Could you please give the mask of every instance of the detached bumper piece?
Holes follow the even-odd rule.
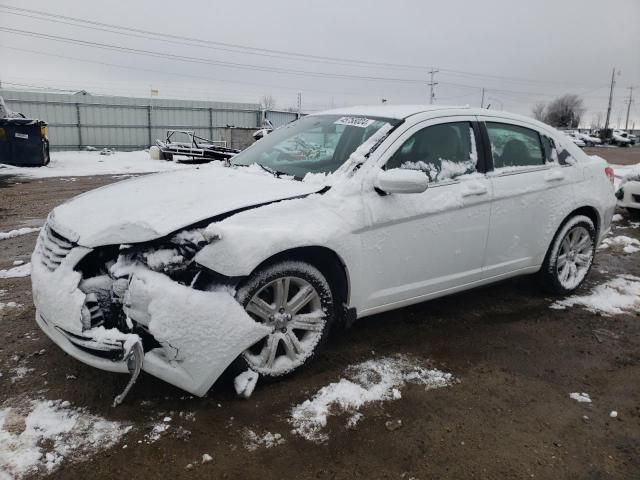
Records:
[[[113,403],[113,408],[122,403],[129,392],[137,380],[142,369],[144,358],[144,350],[141,341],[136,341],[131,345],[127,345],[125,341],[104,339],[98,340],[88,337],[71,333],[59,327],[55,327],[65,338],[77,348],[86,352],[92,355],[118,362],[124,361],[131,376],[122,393],[115,397]]]
[[[125,354],[124,341],[110,340],[102,340],[98,341],[92,338],[71,333],[61,328],[56,326],[56,330],[60,332],[71,343],[77,348],[95,356],[117,362],[124,360]]]
[[[115,407],[122,403],[129,392],[135,383],[142,369],[144,354],[143,346],[140,341],[134,343],[134,344],[129,351],[126,356],[127,367],[131,376],[123,392],[115,397],[113,403],[113,407]]]

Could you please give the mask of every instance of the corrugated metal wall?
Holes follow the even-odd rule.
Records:
[[[0,89],[0,96],[4,97],[7,107],[28,117],[41,119],[49,123],[48,133],[52,149],[80,149],[90,145],[99,148],[133,149],[146,148],[158,138],[164,138],[167,129],[194,130],[198,135],[216,140],[224,139],[224,129],[228,127],[247,128],[257,128],[261,125],[262,113],[258,104],[199,101],[191,101],[139,98],[95,96],[91,95],[44,93]]]
[[[282,111],[268,111],[265,113],[267,119],[271,121],[271,122],[275,128],[285,125],[297,119],[298,118],[298,114],[294,112]]]

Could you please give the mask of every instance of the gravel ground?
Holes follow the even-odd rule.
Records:
[[[638,312],[607,317],[576,307],[558,311],[548,307],[556,300],[541,293],[528,276],[358,321],[351,329],[336,333],[314,363],[302,373],[279,383],[259,384],[250,400],[237,399],[229,378],[222,378],[205,398],[194,398],[144,373],[122,406],[112,409],[111,400],[125,385],[127,377],[99,371],[79,363],[62,352],[34,325],[29,278],[0,279],[1,302],[15,301],[23,306],[0,309],[0,403],[4,406],[39,398],[67,401],[101,417],[135,426],[114,446],[85,456],[85,461],[66,461],[48,477],[64,479],[109,478],[314,478],[325,479],[378,478],[401,479],[520,478],[625,479],[640,478],[640,316]],[[419,385],[404,386],[401,399],[371,404],[359,410],[365,416],[352,428],[345,428],[346,416],[330,416],[327,427],[329,441],[316,445],[290,432],[289,411],[327,384],[338,381],[348,365],[399,353],[411,355],[454,375],[458,381],[446,388],[426,391]],[[41,225],[50,209],[74,195],[118,180],[112,176],[69,179],[24,180],[0,177],[0,231]],[[581,294],[619,274],[640,275],[640,253],[626,254],[617,249],[599,251],[593,270]],[[15,260],[28,261],[37,233],[0,241],[0,269],[10,268]],[[594,151],[614,163],[640,163],[640,149],[599,148]],[[283,444],[249,450],[247,430],[282,434]],[[625,216],[613,233],[640,239],[640,228]],[[170,427],[154,442],[150,441],[151,428],[171,416]],[[593,403],[580,403],[568,397],[571,392],[588,392]],[[15,367],[33,368],[20,378]],[[213,460],[202,463],[202,454],[209,454]]]

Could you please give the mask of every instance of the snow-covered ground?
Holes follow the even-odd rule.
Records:
[[[188,165],[166,161],[155,161],[150,159],[147,151],[122,152],[115,152],[111,155],[100,155],[98,151],[71,151],[69,152],[52,152],[50,165],[42,167],[19,167],[0,164],[0,175],[19,175],[32,178],[65,177],[146,173],[173,170],[193,167]]]
[[[583,307],[590,311],[600,313],[606,316],[622,314],[629,312],[640,311],[640,278],[632,275],[621,275],[595,287],[594,287],[590,293],[585,295],[574,295],[554,302],[550,308],[563,310],[570,307],[579,306]]]
[[[640,241],[634,238],[628,236],[622,235],[610,237],[604,239],[599,247],[600,250],[611,248],[620,248],[623,252],[628,254],[635,253],[640,251]]]
[[[395,356],[373,360],[369,360],[350,367],[345,371],[345,377],[320,389],[313,397],[292,408],[290,422],[293,427],[293,432],[310,441],[321,442],[328,440],[328,435],[323,430],[330,415],[348,414],[347,427],[352,429],[363,416],[358,410],[365,405],[374,402],[397,400],[401,398],[400,389],[408,383],[422,385],[427,390],[449,386],[453,380],[452,375],[436,369],[427,369],[417,361],[404,356]]]
[[[32,227],[34,228],[28,227],[16,229],[6,232],[0,232],[0,240],[4,240],[31,233],[38,232],[41,228]]]
[[[27,263],[23,264],[7,269],[0,269],[0,279],[13,278],[26,277],[30,275],[31,271],[31,263]]]
[[[32,400],[0,409],[0,480],[18,479],[31,474],[45,474],[53,471],[66,459],[84,459],[92,453],[109,448],[119,441],[123,435],[132,428],[119,422],[112,422],[91,414],[82,409],[75,408],[65,401]]]

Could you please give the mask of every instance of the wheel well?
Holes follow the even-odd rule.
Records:
[[[597,210],[593,207],[588,206],[584,206],[574,210],[568,215],[562,223],[561,227],[571,218],[577,215],[583,215],[589,218],[593,221],[596,230],[596,234],[599,235],[600,227],[600,219]]]
[[[255,270],[257,270],[268,264],[272,264],[285,260],[297,260],[306,262],[314,266],[324,275],[332,289],[336,306],[340,312],[343,304],[348,304],[350,293],[348,275],[346,267],[339,256],[332,250],[325,247],[313,246],[290,249],[279,253],[262,262]]]

